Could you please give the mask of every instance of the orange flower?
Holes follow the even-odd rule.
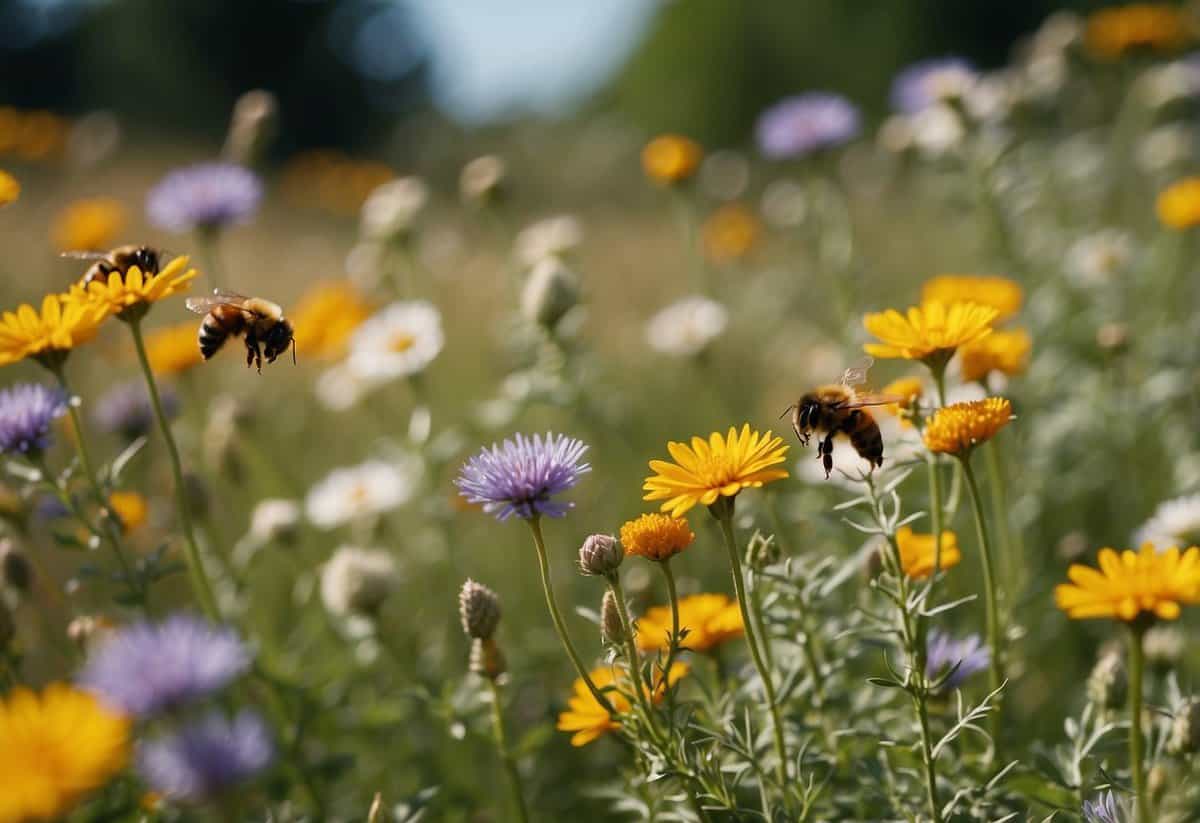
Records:
[[[686,137],[673,134],[666,134],[655,138],[646,144],[642,152],[642,163],[645,174],[653,181],[661,185],[674,185],[689,179],[696,171],[703,156],[703,150],[697,143]]]
[[[1135,620],[1142,613],[1165,620],[1174,620],[1180,616],[1180,604],[1200,604],[1200,548],[1192,547],[1183,552],[1175,546],[1159,553],[1152,543],[1144,543],[1139,551],[1126,550],[1119,553],[1111,548],[1102,548],[1098,554],[1099,570],[1075,563],[1067,571],[1071,583],[1058,585],[1055,590],[1056,604],[1073,619],[1108,617],[1128,622]]]
[[[577,678],[573,685],[573,694],[568,703],[568,709],[559,715],[557,726],[558,730],[574,733],[571,739],[572,746],[581,747],[620,727],[619,719],[599,704],[582,678]],[[672,664],[665,684],[660,682],[652,697],[655,704],[661,701],[667,689],[687,674],[690,668],[687,664],[677,662]],[[612,666],[602,666],[589,673],[596,687],[602,691],[617,684]],[[610,689],[605,694],[618,715],[628,712],[631,705],[622,693]]]
[[[663,561],[683,551],[694,541],[695,537],[686,520],[657,513],[643,515],[622,525],[620,532],[620,542],[627,554],[641,556],[654,561]]]
[[[706,220],[701,230],[701,238],[706,256],[713,262],[718,264],[731,262],[745,256],[756,245],[761,234],[761,225],[755,214],[743,205],[734,203],[723,206]]]

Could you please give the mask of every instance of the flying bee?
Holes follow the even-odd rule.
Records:
[[[123,245],[106,252],[82,251],[65,252],[61,256],[76,259],[94,261],[78,282],[86,289],[92,282],[106,283],[112,272],[118,272],[123,280],[129,269],[136,266],[145,276],[150,277],[158,274],[163,255],[163,251],[144,245]]]
[[[881,466],[883,461],[883,441],[879,426],[867,407],[903,402],[903,398],[890,395],[857,393],[854,387],[863,385],[873,361],[869,358],[862,363],[846,370],[838,383],[820,386],[802,396],[799,401],[786,409],[784,415],[790,412],[793,430],[803,445],[807,446],[813,432],[824,436],[818,443],[818,459],[822,461],[828,479],[833,469],[833,442],[836,435],[846,435],[857,454],[875,467]]]
[[[263,359],[272,364],[290,345],[295,360],[295,345],[293,328],[278,304],[261,298],[249,298],[235,293],[215,290],[210,297],[191,297],[185,302],[188,310],[204,316],[198,334],[199,348],[204,359],[208,360],[220,350],[229,337],[243,336],[247,352],[247,366],[256,365],[260,374]]]

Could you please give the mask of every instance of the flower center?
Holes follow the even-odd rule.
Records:
[[[394,353],[402,353],[410,349],[415,344],[416,340],[414,336],[405,332],[398,332],[392,335],[388,343],[388,350]]]

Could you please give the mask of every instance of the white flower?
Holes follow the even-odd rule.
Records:
[[[385,551],[347,546],[338,549],[322,569],[320,587],[322,600],[329,612],[337,616],[373,615],[396,587],[398,575],[394,558]]]
[[[294,534],[302,516],[301,506],[297,502],[287,499],[264,499],[257,504],[252,513],[249,534],[250,539],[260,544],[289,539]]]
[[[549,257],[560,257],[572,251],[580,245],[583,239],[583,228],[579,219],[571,215],[561,215],[537,221],[519,232],[514,241],[514,255],[525,266],[532,266]]]
[[[1172,546],[1186,548],[1200,543],[1200,493],[1164,501],[1157,508],[1149,520],[1136,530],[1133,537],[1133,545],[1138,546],[1145,542],[1150,542],[1160,549]]]
[[[526,319],[550,329],[554,327],[570,309],[575,306],[579,298],[579,278],[558,259],[550,257],[536,264],[527,279],[521,294],[521,310]]]
[[[320,528],[331,529],[356,520],[386,512],[407,502],[415,491],[418,470],[415,462],[403,469],[391,463],[375,459],[356,466],[337,469],[311,488],[306,498],[306,511],[310,520]]]
[[[314,384],[314,390],[318,400],[325,409],[334,412],[344,412],[355,406],[371,387],[368,382],[358,377],[344,364],[339,364],[324,371],[317,378]]]
[[[369,238],[385,239],[398,236],[411,229],[416,219],[428,201],[429,191],[425,183],[417,177],[406,177],[387,182],[375,188],[364,202],[361,213],[361,233]]]
[[[913,144],[923,153],[930,156],[942,155],[957,147],[966,136],[966,130],[959,115],[949,105],[937,104],[921,110],[909,118],[909,124],[912,130]]]
[[[1071,246],[1066,259],[1066,274],[1077,286],[1086,287],[1099,286],[1110,282],[1129,264],[1133,251],[1132,240],[1128,233],[1115,229],[1106,229],[1079,239]]]
[[[424,301],[394,302],[366,320],[355,332],[350,342],[350,352],[346,364],[351,374],[369,383],[379,383],[419,373],[438,355],[444,344],[440,313],[431,303]]]
[[[691,296],[680,300],[663,309],[653,316],[647,324],[646,337],[650,346],[659,352],[679,356],[692,356],[697,354],[723,332],[728,322],[728,312],[721,304],[702,296]]]

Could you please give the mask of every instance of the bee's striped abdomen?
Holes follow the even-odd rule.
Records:
[[[847,428],[847,433],[853,447],[861,457],[876,466],[882,466],[884,449],[882,435],[879,427],[871,414],[864,409],[857,409]]]
[[[200,352],[205,360],[210,359],[222,346],[229,336],[228,332],[213,315],[209,314],[204,317],[199,330],[198,337]]]

